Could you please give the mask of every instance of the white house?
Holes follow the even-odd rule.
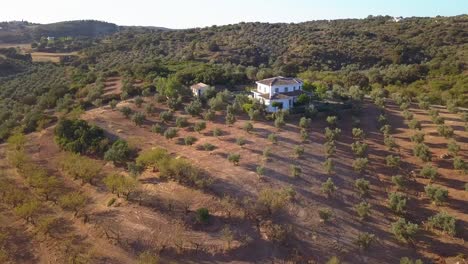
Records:
[[[195,84],[190,87],[194,96],[198,96],[198,97],[202,95],[206,90],[210,88],[210,86],[206,84],[200,82],[200,83]]]
[[[286,110],[292,108],[298,97],[302,93],[303,81],[297,78],[294,78],[278,76],[279,77],[275,77],[266,79],[256,82],[257,86],[257,90],[253,92],[253,97],[258,100],[264,103],[267,107],[267,112],[276,112],[280,108]],[[279,107],[274,107],[273,104],[275,101],[277,105],[282,105]]]

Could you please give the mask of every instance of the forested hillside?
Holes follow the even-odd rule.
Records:
[[[391,93],[399,93],[415,100],[420,98],[435,104],[446,104],[454,106],[468,106],[466,63],[468,59],[468,15],[463,15],[455,17],[407,18],[396,22],[389,16],[370,17],[366,19],[328,20],[289,24],[248,23],[181,30],[170,30],[161,28],[123,27],[118,31],[114,24],[95,21],[75,21],[41,25],[24,22],[1,23],[0,41],[7,42],[14,36],[19,40],[30,40],[35,51],[58,52],[80,50],[80,57],[59,65],[44,65],[31,62],[30,57],[19,50],[0,49],[0,100],[2,104],[0,135],[6,136],[11,128],[24,123],[28,112],[39,107],[43,110],[56,105],[56,100],[65,94],[70,94],[72,100],[91,92],[91,101],[98,99],[102,92],[101,85],[87,86],[98,78],[102,84],[103,76],[124,76],[127,84],[136,79],[144,82],[143,88],[154,88],[158,78],[172,76],[174,80],[185,85],[200,82],[228,87],[239,85],[253,85],[254,81],[276,75],[298,76],[306,80],[306,87],[319,93],[328,90],[340,91],[356,86],[366,91],[384,88]],[[63,84],[63,80],[67,80],[65,90],[58,95],[50,97],[49,91]],[[124,89],[130,96],[143,92],[133,89]],[[52,41],[45,39],[49,34],[59,38]],[[19,94],[28,94],[28,100],[15,96]],[[36,103],[48,101],[38,106]]]

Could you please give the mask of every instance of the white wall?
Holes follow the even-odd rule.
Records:
[[[301,90],[302,88],[302,84],[284,85],[276,85],[271,87],[271,92],[270,90],[270,86],[262,84],[257,84],[257,91],[261,93],[267,93],[271,94],[271,95],[276,93],[276,89],[278,89],[278,93],[282,93],[286,92],[286,88],[288,88],[288,92],[290,92],[296,90]]]

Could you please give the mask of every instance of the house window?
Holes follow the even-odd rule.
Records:
[[[286,92],[288,92],[288,87],[285,87],[284,90]]]
[[[279,93],[279,88],[275,88],[275,93]]]
[[[293,88],[293,91],[297,90],[296,89],[295,85]]]

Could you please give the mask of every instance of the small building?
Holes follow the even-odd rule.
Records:
[[[256,82],[257,86],[257,90],[253,92],[253,97],[266,105],[268,112],[275,112],[281,109],[287,110],[293,107],[295,102],[297,101],[297,97],[303,93],[302,89],[303,85],[303,81],[297,78],[285,77],[280,76],[266,79]]]
[[[202,95],[206,90],[210,88],[210,86],[204,83],[200,83],[202,82],[195,84],[191,86],[190,87],[192,91],[193,95],[198,97]]]

